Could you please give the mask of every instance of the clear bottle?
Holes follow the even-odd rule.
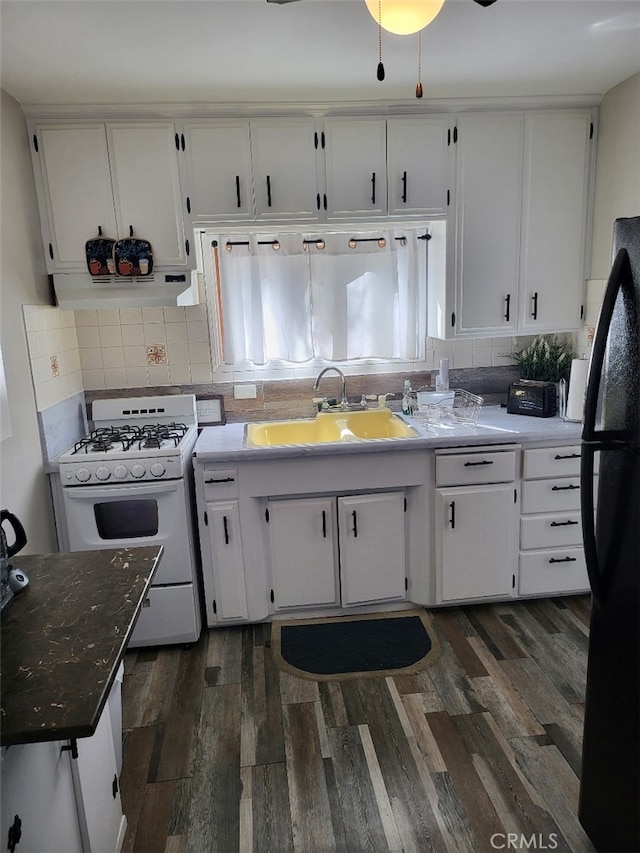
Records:
[[[411,415],[413,412],[413,403],[411,395],[412,391],[411,385],[411,381],[408,379],[404,379],[404,384],[402,400],[402,413],[406,415]]]

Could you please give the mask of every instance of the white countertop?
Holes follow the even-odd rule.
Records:
[[[464,424],[450,423],[430,424],[419,418],[401,416],[418,431],[418,435],[410,438],[382,439],[302,445],[249,447],[244,444],[245,423],[237,423],[203,429],[194,448],[194,456],[201,462],[223,462],[253,461],[264,459],[288,458],[424,449],[547,442],[569,444],[581,441],[582,423],[565,421],[558,417],[542,418],[509,414],[501,406],[483,407],[476,424]]]

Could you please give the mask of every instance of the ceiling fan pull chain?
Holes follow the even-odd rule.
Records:
[[[382,19],[381,6],[382,0],[379,0],[378,5],[378,32],[379,62],[377,68],[377,77],[378,81],[383,81],[385,78],[385,71],[382,59],[382,30],[381,17]]]
[[[415,97],[420,100],[423,96],[423,89],[421,79],[421,39],[422,31],[418,31],[418,47],[417,51],[418,71],[418,80],[416,86]]]

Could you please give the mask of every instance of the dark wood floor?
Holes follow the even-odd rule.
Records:
[[[175,648],[127,652],[123,687],[125,746],[121,788],[128,827],[123,850],[144,853],[218,852],[299,853],[413,851],[477,851],[543,849],[581,853],[594,851],[576,819],[586,665],[589,598],[567,598],[466,607],[430,612],[443,650],[438,660],[418,675],[316,683],[278,671],[268,648],[269,626],[259,625],[206,631],[191,649]]]

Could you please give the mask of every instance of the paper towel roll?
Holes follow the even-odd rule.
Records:
[[[586,359],[573,359],[571,365],[568,396],[566,410],[566,419],[572,421],[582,421],[583,417],[584,399],[585,395],[589,361]]]
[[[445,391],[449,389],[449,358],[442,358],[439,362],[439,373],[436,379],[436,387],[438,391]]]

